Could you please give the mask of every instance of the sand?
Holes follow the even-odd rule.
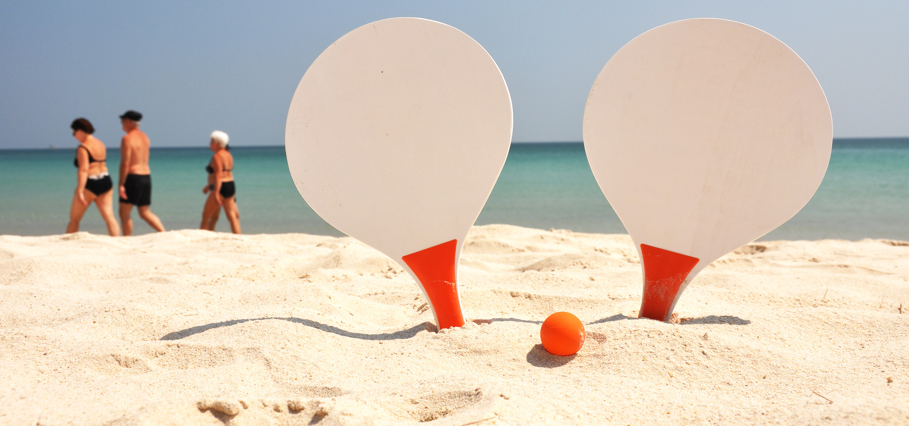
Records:
[[[909,424],[909,243],[883,240],[757,242],[725,256],[699,274],[678,302],[676,324],[636,318],[641,292],[641,267],[629,237],[491,225],[472,228],[463,250],[459,277],[465,316],[481,322],[436,333],[432,315],[413,279],[389,258],[353,239],[298,234],[237,236],[190,229],[121,239],[84,233],[43,237],[0,236],[0,425],[312,424],[403,424],[429,421],[438,425],[552,424]],[[588,339],[578,355],[563,358],[547,354],[539,342],[539,327],[555,311],[571,311],[585,323]]]

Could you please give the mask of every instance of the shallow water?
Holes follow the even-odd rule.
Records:
[[[842,239],[883,238],[909,240],[909,138],[892,139],[836,139],[826,177],[814,197],[796,216],[762,239]],[[499,179],[476,224],[504,223],[543,229],[556,228],[579,232],[624,233],[624,228],[599,189],[589,168],[582,143],[555,143],[513,144]],[[65,231],[75,182],[75,169],[71,166],[74,146],[70,149],[44,150],[0,150],[0,234],[31,235],[59,234]],[[290,177],[283,147],[232,147],[235,160],[234,172],[244,233],[285,233],[296,232],[330,235],[342,235],[311,210],[297,192]],[[205,166],[212,155],[208,148],[153,148],[151,155],[153,186],[152,210],[160,217],[167,229],[198,228],[205,197],[201,191],[206,182]],[[91,207],[82,222],[81,230],[102,234],[107,230],[96,210]],[[119,150],[108,149],[108,165],[115,169],[119,161]],[[153,231],[134,214],[135,234]],[[229,225],[222,216],[217,229],[228,233]]]

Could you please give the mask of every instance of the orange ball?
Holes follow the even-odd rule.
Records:
[[[555,355],[564,356],[575,355],[582,347],[585,340],[585,332],[583,324],[575,315],[567,312],[558,312],[549,316],[543,323],[540,331],[540,335],[543,346],[547,351]]]

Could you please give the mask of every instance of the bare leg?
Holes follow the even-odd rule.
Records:
[[[214,192],[210,192],[203,209],[202,222],[199,229],[215,231],[215,226],[220,214],[220,207],[216,200]]]
[[[241,227],[239,219],[239,213],[237,205],[235,196],[230,197],[221,201],[225,211],[225,215],[230,223],[232,232],[235,234],[241,234]]]
[[[112,206],[113,190],[109,190],[109,191],[98,196],[95,200],[95,204],[107,226],[108,230],[110,236],[120,236],[120,228],[113,213]]]
[[[155,214],[151,212],[149,206],[139,206],[138,208],[139,216],[149,224],[153,228],[158,232],[164,232],[165,230],[159,218]]]
[[[119,205],[119,215],[121,220],[123,235],[126,236],[131,236],[133,228],[133,223],[130,216],[132,208],[132,204],[120,202]]]
[[[76,195],[74,195],[71,206],[70,221],[67,226],[66,233],[73,233],[78,232],[80,222],[88,206],[81,203]],[[83,194],[85,199],[90,206],[91,201],[94,197],[94,194],[87,190],[83,190]]]

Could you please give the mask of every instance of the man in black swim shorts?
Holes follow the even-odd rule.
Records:
[[[124,236],[131,236],[133,226],[131,215],[132,205],[137,206],[139,216],[157,231],[161,232],[165,230],[159,218],[150,211],[151,197],[151,184],[150,169],[148,164],[150,143],[147,135],[138,128],[142,115],[135,111],[130,110],[120,116],[122,128],[126,134],[122,139],[121,146],[120,183],[119,187],[120,201],[119,211]]]
[[[125,199],[121,197],[119,202],[135,205],[140,207],[145,206],[149,206],[151,203],[151,180],[150,175],[144,175],[128,174],[123,185],[127,197]]]

